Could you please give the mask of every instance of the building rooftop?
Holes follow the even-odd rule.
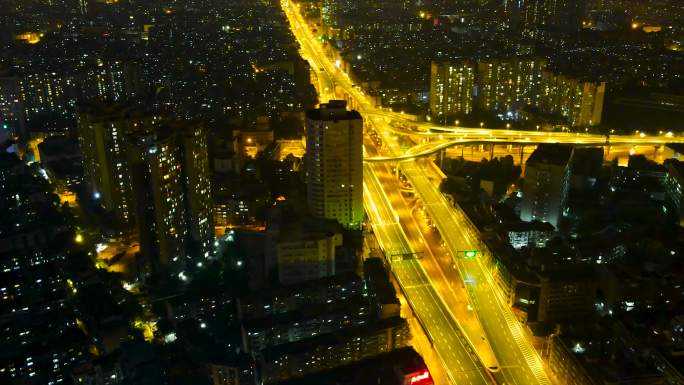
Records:
[[[381,304],[399,303],[395,290],[389,279],[387,271],[383,265],[382,259],[378,258],[369,258],[364,261],[364,274],[368,282]]]
[[[92,115],[96,117],[100,120],[114,120],[136,118],[154,115],[140,106],[121,103],[117,104],[108,104],[103,102],[93,101],[88,101],[86,102],[82,102],[77,105],[77,109],[80,113]]]
[[[271,300],[274,298],[282,298],[294,295],[303,292],[311,290],[319,290],[323,288],[327,288],[347,285],[356,283],[361,284],[362,280],[355,272],[348,272],[342,274],[324,277],[319,279],[301,282],[292,285],[272,287],[256,291],[252,291],[243,297],[241,297],[241,301],[246,304],[259,301]]]
[[[562,166],[567,165],[571,158],[573,153],[573,147],[569,145],[559,144],[540,144],[527,160],[527,164],[541,163]]]
[[[346,101],[342,100],[332,100],[327,103],[322,103],[318,109],[311,109],[306,112],[306,118],[312,120],[326,120],[330,121],[349,120],[354,120],[361,119],[361,116],[359,112],[354,110],[350,111],[346,110]]]
[[[598,383],[607,383],[624,384],[628,383],[653,384],[665,383],[663,375],[649,356],[643,353],[642,347],[635,343],[626,328],[617,322],[604,321],[600,323],[563,325],[560,337],[563,344],[583,370],[585,374]]]
[[[403,385],[404,377],[400,376],[425,370],[426,366],[421,356],[411,347],[407,347],[388,352],[369,359],[295,379],[279,382],[278,385],[306,385],[310,384],[323,385]]]
[[[573,155],[573,175],[593,176],[597,176],[600,174],[604,156],[604,151],[602,147],[590,147],[586,148],[575,148]]]
[[[536,220],[535,221],[527,222],[522,221],[511,223],[506,223],[502,225],[505,231],[512,232],[540,231],[554,232],[555,228],[549,223]]]
[[[65,136],[48,136],[43,142],[38,145],[39,150],[44,156],[67,158],[79,157],[81,155],[78,140],[76,139]]]
[[[367,301],[361,294],[356,294],[348,298],[331,303],[311,304],[308,306],[284,313],[271,314],[264,317],[247,320],[244,328],[249,331],[257,331],[266,330],[279,325],[290,325],[331,316],[335,314],[359,314],[361,317],[361,309],[369,305]]]
[[[323,346],[332,346],[344,344],[348,341],[358,338],[362,340],[373,335],[379,331],[394,327],[399,327],[407,321],[398,316],[396,317],[386,318],[372,323],[353,327],[332,333],[325,334],[295,342],[279,345],[265,349],[262,353],[264,361],[272,361],[286,354],[296,354],[304,352],[312,352],[316,347]]]

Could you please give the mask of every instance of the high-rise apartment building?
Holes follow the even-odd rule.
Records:
[[[137,63],[112,60],[113,61],[104,61],[97,58],[97,66],[89,69],[77,75],[80,91],[79,98],[87,100],[93,99],[115,101],[125,100],[136,96],[140,90],[141,68]]]
[[[185,197],[181,152],[173,134],[166,132],[161,135],[151,133],[147,136],[132,137],[127,149],[129,156],[130,178],[134,194],[133,199],[135,203],[138,232],[140,236],[141,253],[154,268],[174,262],[178,263],[189,257],[188,246],[188,224],[184,207]]]
[[[19,98],[23,105],[25,118],[29,123],[42,124],[62,119],[71,120],[77,112],[75,107],[82,101],[97,100],[115,102],[135,98],[140,92],[141,67],[136,63],[98,58],[79,69],[69,67],[52,70],[38,70],[18,76]]]
[[[553,144],[541,144],[531,155],[526,162],[523,189],[523,195],[521,207],[521,219],[525,221],[532,221],[536,220],[549,223],[558,228],[559,221],[562,217],[570,185],[570,171],[573,152],[573,147],[567,145]]]
[[[129,137],[128,147],[130,175],[136,210],[137,225],[140,236],[141,253],[154,269],[166,267],[181,268],[191,259],[210,257],[213,239],[211,191],[207,149],[206,129],[200,124],[163,122],[146,133]]]
[[[65,75],[52,72],[30,74],[21,78],[20,83],[21,97],[24,102],[26,110],[26,116],[28,121],[37,120],[47,116],[56,116],[63,118],[73,116],[74,106],[75,108],[77,87],[73,76]]]
[[[18,138],[23,141],[28,140],[28,134],[26,130],[26,119],[23,100],[21,96],[19,81],[17,77],[0,77],[0,129],[4,131],[9,136]]]
[[[566,32],[570,33],[579,31],[586,7],[586,0],[525,0],[527,1],[517,3],[518,11],[520,15],[521,27],[525,30],[533,34],[540,30],[544,30]]]
[[[199,123],[188,124],[182,132],[181,137],[183,153],[183,167],[186,186],[186,193],[191,249],[204,257],[208,257],[213,249],[214,228],[213,223],[213,207],[210,168],[208,153],[208,133],[203,124]]]
[[[154,114],[142,113],[133,109],[120,105],[107,106],[99,104],[84,104],[79,106],[78,119],[78,132],[80,145],[83,157],[84,181],[95,199],[100,200],[102,206],[111,213],[119,223],[125,226],[133,224],[133,216],[132,195],[126,151],[126,138],[136,131],[140,131],[144,128],[153,126],[160,118]]]
[[[306,118],[307,150],[306,159],[308,206],[313,217],[334,219],[347,228],[360,229],[364,221],[363,198],[362,140],[363,122],[358,111],[346,111],[346,101],[333,100],[326,104],[321,104],[320,108],[307,111]]]
[[[336,25],[336,21],[337,11],[338,5],[336,0],[321,0],[321,19],[323,23],[329,26],[333,26]]]
[[[542,111],[549,113],[557,113],[564,117],[571,126],[594,126],[601,123],[606,87],[606,82],[592,81],[587,81],[551,72],[546,70],[542,76],[541,96],[538,104]]]
[[[531,106],[536,107],[544,114],[562,118],[562,122],[574,126],[595,126],[601,123],[606,87],[606,82],[584,80],[560,74],[546,69],[547,63],[545,59],[533,57],[514,57],[482,59],[475,65],[467,61],[431,63],[430,114],[437,119],[450,115],[471,113],[476,108],[482,111],[497,113],[504,120],[520,120],[525,115],[525,107]]]
[[[203,125],[167,121],[153,114],[140,113],[120,106],[106,107],[89,106],[82,108],[79,117],[79,136],[84,165],[85,181],[95,197],[100,200],[103,207],[114,214],[122,228],[121,233],[132,231],[139,239],[144,265],[153,269],[171,265],[181,267],[193,257],[207,257],[211,254],[213,235],[211,193],[206,131]]]
[[[475,83],[475,68],[474,64],[467,60],[455,62],[432,62],[431,67],[430,82],[430,111],[433,117],[439,120],[442,117],[446,117],[453,114],[467,114],[473,111],[473,91]]]
[[[486,111],[495,111],[505,113],[513,113],[513,110],[518,110],[525,106],[535,104],[538,100],[540,84],[543,70],[546,66],[546,60],[538,58],[512,57],[500,59],[483,59],[478,64],[478,90],[477,94],[479,108]]]

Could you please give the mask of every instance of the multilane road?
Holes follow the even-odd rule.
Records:
[[[411,182],[421,200],[424,208],[437,227],[458,268],[463,282],[469,294],[471,304],[478,315],[481,324],[497,357],[500,371],[496,376],[508,384],[548,384],[541,361],[531,345],[524,335],[521,326],[515,319],[510,309],[503,299],[487,267],[487,256],[486,247],[482,244],[478,233],[461,210],[454,210],[435,186],[432,180],[426,175],[425,168],[416,162],[406,162],[401,164],[401,170]],[[479,255],[473,259],[464,258],[464,250],[478,250]]]
[[[668,135],[661,137],[633,136],[611,136],[560,133],[555,134],[533,131],[490,130],[458,127],[434,127],[413,122],[399,114],[379,110],[326,55],[322,46],[309,30],[295,6],[283,0],[283,7],[292,26],[292,30],[300,44],[302,56],[309,60],[318,77],[320,95],[334,97],[339,90],[350,100],[383,140],[384,160],[411,159],[399,163],[399,168],[413,187],[425,210],[438,229],[467,289],[468,296],[499,363],[494,374],[499,384],[549,384],[548,379],[537,354],[525,337],[521,326],[515,319],[497,287],[489,270],[489,254],[476,229],[460,209],[449,204],[439,191],[435,181],[428,177],[426,163],[415,159],[417,155],[436,151],[462,141],[518,143],[560,142],[578,144],[602,144],[606,142],[640,145],[683,141]],[[392,208],[385,192],[386,187],[380,183],[373,168],[378,166],[366,164],[364,168],[364,203],[377,238],[391,263],[393,271],[401,285],[408,301],[431,339],[436,350],[444,363],[451,381],[456,384],[489,382],[470,346],[438,295],[418,260],[411,258],[404,260],[399,255],[411,256],[414,251],[411,247],[417,240],[408,240],[397,214]],[[403,137],[404,143],[419,135],[443,140],[406,152],[396,139],[397,134]],[[472,259],[461,258],[464,250],[480,250],[480,257]]]
[[[453,319],[449,314],[429,281],[418,259],[392,261],[392,268],[399,281],[408,300],[422,324],[443,362],[451,381],[456,384],[469,383],[489,383],[488,379],[481,370],[481,366],[475,354]],[[395,213],[388,204],[387,198],[370,165],[364,167],[364,202],[377,238],[389,259],[399,259],[396,255],[411,255],[413,252]],[[320,45],[315,40],[298,11],[284,0],[283,7],[293,27],[293,32],[300,43],[303,56],[308,59],[315,68],[320,68],[319,77],[320,88],[327,84],[335,84],[352,97],[361,113],[374,112],[374,108],[363,95],[335,65],[328,60]],[[392,131],[388,124],[384,124],[382,120],[378,120],[374,128],[384,136]],[[517,384],[536,383],[528,380],[533,375],[527,374],[519,379],[514,378],[509,382]],[[521,362],[526,366],[524,360],[515,354],[521,350],[513,349],[515,360],[506,360],[505,362]],[[494,347],[496,352],[509,348],[510,344],[502,344],[498,347]],[[490,338],[490,342],[499,343],[499,338]],[[390,147],[389,152],[398,152],[397,147]],[[335,81],[322,80],[322,76],[327,76]],[[430,188],[431,184],[425,184],[421,187]],[[457,225],[448,231],[458,229]],[[498,319],[506,319],[502,314]],[[478,314],[481,320],[484,315]],[[509,342],[515,338],[508,338]],[[452,211],[449,207],[447,213]],[[452,251],[452,255],[458,254]]]
[[[409,243],[395,211],[391,206],[377,177],[373,167],[381,167],[364,164],[364,203],[371,222],[373,231],[391,266],[392,270],[404,293],[406,298],[444,365],[444,369],[452,384],[489,384],[489,378],[485,368],[480,364],[476,354],[470,346],[453,318],[435,290]]]

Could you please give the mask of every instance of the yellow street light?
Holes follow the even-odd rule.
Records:
[[[75,242],[81,244],[79,243],[83,243],[84,239],[82,234],[77,234],[74,239]]]

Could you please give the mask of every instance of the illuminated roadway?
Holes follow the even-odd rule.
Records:
[[[541,384],[548,383],[541,361],[525,337],[522,328],[499,293],[488,270],[482,263],[487,259],[486,248],[480,241],[479,235],[461,210],[454,210],[425,173],[425,169],[417,162],[402,163],[401,169],[414,186],[416,192],[420,192],[420,198],[426,211],[437,227],[446,245],[454,257],[462,279],[468,291],[471,304],[475,310],[498,360],[501,369],[497,377],[503,377],[506,384]],[[465,259],[462,252],[466,250],[477,250],[482,254],[474,259]]]
[[[364,164],[364,202],[375,236],[391,264],[392,270],[414,312],[443,363],[444,369],[452,384],[488,384],[489,380],[484,367],[480,364],[476,354],[468,344],[460,329],[432,285],[419,260],[414,257],[414,249],[410,246],[396,213],[392,208],[372,167],[378,167],[368,164]]]
[[[498,145],[535,145],[543,143],[552,143],[571,144],[577,146],[634,146],[661,145],[678,142],[684,142],[684,137],[675,137],[670,133],[660,136],[633,135],[608,136],[563,132],[523,131],[503,129],[463,128],[441,128],[429,126],[426,130],[417,130],[418,124],[414,123],[402,127],[395,124],[396,118],[372,116],[377,114],[369,114],[376,126],[383,125],[386,132],[390,132],[397,136],[407,137],[418,143],[397,154],[382,156],[365,157],[364,161],[377,162],[411,160],[435,154],[444,149],[459,145],[493,144]]]
[[[387,173],[386,166],[364,164],[364,203],[374,234],[391,265],[393,273],[401,287],[406,299],[429,339],[451,384],[490,384],[491,380],[486,370],[479,360],[477,354],[470,345],[453,316],[428,277],[419,260],[415,259],[415,250],[411,245],[399,221],[398,215],[390,203],[377,177],[375,168],[380,168],[379,172]],[[326,77],[327,72],[316,71],[320,100],[334,99],[334,90],[331,81]],[[318,58],[312,52],[308,39],[299,39],[302,43],[302,56],[309,60],[316,69],[323,68],[327,63],[319,63]],[[293,31],[296,35],[310,33],[302,25],[303,21],[299,20],[299,24],[293,24]],[[288,7],[283,5],[289,17],[296,22],[299,17],[297,12],[288,12]]]
[[[407,299],[426,332],[430,337],[452,384],[477,383],[485,384],[491,382],[482,372],[482,367],[467,341],[435,291],[418,260],[411,258],[406,261],[396,256],[401,255],[412,255],[413,251],[402,228],[397,215],[392,209],[371,165],[364,166],[364,204],[379,243],[390,260],[397,259],[391,263],[393,271],[398,280]],[[351,84],[349,80],[328,61],[313,37],[298,12],[293,12],[284,1],[284,8],[293,27],[293,31],[300,42],[303,56],[328,75],[337,75],[336,84],[344,89],[348,94],[357,96],[357,108],[363,113],[366,109],[373,110],[370,105]],[[528,381],[528,376],[514,376],[509,384],[544,383],[549,381]],[[510,345],[488,335],[491,342],[502,345],[497,350],[505,349]],[[432,183],[413,184],[417,187],[432,189]],[[326,83],[319,72],[319,86]],[[499,329],[507,329],[508,325],[502,322]],[[513,369],[502,365],[501,372]],[[517,362],[523,362],[524,358],[518,358]],[[416,188],[417,193],[422,196],[420,191]],[[335,94],[332,88],[330,94]],[[379,121],[370,124],[383,123]],[[524,361],[522,365],[528,368]],[[445,213],[454,211],[449,209]],[[328,92],[322,93],[324,97]]]
[[[493,281],[490,271],[491,256],[482,242],[479,233],[460,209],[449,204],[440,192],[436,181],[429,178],[425,161],[415,159],[457,144],[474,143],[529,144],[555,142],[592,145],[603,145],[609,139],[611,144],[643,145],[682,142],[682,138],[635,136],[607,136],[567,133],[550,133],[538,131],[490,130],[480,128],[440,127],[414,122],[410,116],[378,109],[366,97],[325,53],[322,46],[312,34],[299,12],[288,6],[288,0],[283,0],[283,6],[301,49],[302,56],[309,61],[318,78],[318,87],[322,100],[335,98],[341,92],[366,119],[366,123],[381,136],[385,153],[367,160],[407,160],[399,163],[399,167],[413,187],[427,213],[438,229],[464,281],[470,300],[499,363],[495,376],[499,384],[550,384],[540,360]],[[406,295],[408,301],[430,337],[453,383],[488,383],[484,375],[478,370],[480,366],[454,321],[445,310],[418,259],[392,261],[392,267]],[[411,255],[413,251],[396,213],[392,208],[371,164],[365,164],[364,169],[364,203],[377,238],[389,259],[398,254]],[[480,250],[481,257],[471,260],[460,258],[464,250]],[[428,137],[438,140],[413,146],[411,138]]]

